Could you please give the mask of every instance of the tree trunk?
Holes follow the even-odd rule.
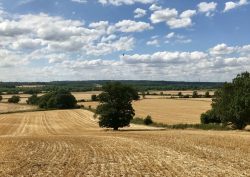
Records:
[[[118,127],[114,127],[113,129],[114,131],[118,131]]]

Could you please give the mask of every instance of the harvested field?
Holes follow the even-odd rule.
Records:
[[[202,131],[193,130],[179,131],[175,130],[163,131],[124,131],[116,132],[106,131],[99,129],[90,112],[82,110],[68,110],[66,111],[54,111],[0,115],[0,176],[127,176],[236,176],[247,176],[250,172],[250,148],[250,136],[248,132],[236,132],[232,131],[224,132]]]
[[[162,123],[170,124],[187,123],[200,123],[200,115],[211,108],[211,99],[145,99],[138,101],[134,102],[134,108],[136,112],[136,116],[139,117],[146,117],[147,115],[151,115],[154,121]]]
[[[95,94],[96,95],[98,95],[102,92],[98,91],[91,91],[87,92],[72,92],[72,93],[75,97],[77,100],[85,99],[86,100],[91,100],[91,96]]]
[[[24,104],[18,104],[4,103],[0,103],[0,113],[13,112],[18,111],[33,110],[37,108],[38,107]]]
[[[193,90],[168,90],[166,91],[150,91],[151,94],[155,94],[153,93],[160,94],[162,92],[165,94],[176,95],[180,92],[182,92],[183,95],[188,95],[186,94],[191,95],[193,94]],[[205,95],[205,94],[207,90],[198,90],[198,92],[197,90],[198,94]],[[214,95],[214,91],[209,91],[210,95]]]

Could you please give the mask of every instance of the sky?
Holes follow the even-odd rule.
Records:
[[[250,70],[250,0],[217,0],[212,1],[182,0],[0,0],[0,81],[45,81],[68,80],[156,80],[179,81],[198,81],[219,82],[230,81],[239,73]]]

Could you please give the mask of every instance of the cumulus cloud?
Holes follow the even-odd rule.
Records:
[[[159,46],[159,40],[157,39],[153,39],[149,41],[148,40],[146,44],[148,45],[155,46]]]
[[[226,12],[238,7],[243,6],[248,4],[250,3],[246,0],[239,0],[238,2],[234,2],[230,1],[225,3],[225,7],[223,11],[224,12]]]
[[[196,14],[196,10],[189,10],[183,11],[180,15],[176,9],[171,9],[167,8],[165,9],[157,10],[153,12],[150,18],[151,22],[155,24],[157,23],[164,22],[172,29],[179,28],[184,28],[188,27],[192,25],[192,19],[190,18]]]
[[[210,3],[204,2],[202,2],[198,4],[198,11],[201,13],[205,13],[207,17],[208,16],[213,16],[213,12],[216,10],[217,4],[218,3],[212,2],[208,2]]]
[[[142,22],[138,22],[130,20],[123,20],[115,24],[115,26],[117,30],[125,33],[136,32],[141,32],[147,30],[153,29],[153,27],[148,23]]]
[[[146,10],[140,8],[136,8],[138,9],[135,9],[134,14],[135,14],[134,18],[140,18],[145,16],[147,12]]]
[[[104,5],[108,5],[108,4],[117,6],[124,5],[132,5],[136,3],[149,4],[153,3],[156,1],[154,0],[98,0],[98,2]]]
[[[163,9],[161,8],[163,7],[156,5],[158,4],[152,4],[149,8],[149,10],[154,11]]]
[[[189,43],[193,41],[185,36],[177,34],[173,32],[171,32],[169,33],[165,36],[166,38],[165,44],[166,43]]]

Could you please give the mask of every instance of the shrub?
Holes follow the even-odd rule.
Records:
[[[91,95],[91,100],[93,101],[97,101],[98,99],[97,95],[93,94],[95,95]]]
[[[144,120],[144,124],[147,125],[153,124],[153,122],[152,117],[148,115]]]
[[[140,125],[144,124],[144,119],[142,118],[136,117],[132,119],[131,122],[131,123],[136,124],[142,124]]]
[[[214,111],[215,110],[210,110],[205,113],[202,113],[200,119],[202,124],[217,123],[221,123],[221,119],[218,117]]]
[[[13,96],[7,100],[9,101],[7,102],[12,103],[19,103],[20,99],[20,97],[18,96]]]
[[[74,96],[68,91],[63,90],[59,90],[59,91],[50,92],[40,97],[39,100],[38,104],[40,108],[51,109],[51,108],[62,109],[68,109],[75,108],[77,102]]]
[[[205,98],[211,98],[209,91],[206,91],[205,96]]]
[[[0,100],[1,102],[3,98],[0,94]]]
[[[183,96],[181,91],[180,93],[179,91],[178,96],[181,97]]]
[[[199,96],[197,91],[193,91],[192,98],[198,98]]]
[[[182,97],[184,98],[189,98],[191,96],[187,94]]]
[[[26,100],[27,104],[33,105],[37,105],[39,102],[39,97],[35,94],[34,94],[30,97],[29,97],[27,101]]]

